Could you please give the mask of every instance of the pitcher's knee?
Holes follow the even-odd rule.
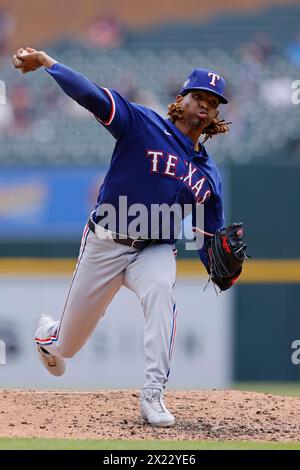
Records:
[[[149,293],[154,294],[157,296],[166,296],[172,295],[173,287],[173,285],[171,281],[167,279],[158,279],[149,287],[148,292]]]

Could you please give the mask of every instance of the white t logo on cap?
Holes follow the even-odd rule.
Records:
[[[210,81],[210,85],[216,86],[215,80],[217,79],[220,80],[220,77],[218,75],[211,72],[207,74],[209,75],[207,76],[212,77],[212,80]]]

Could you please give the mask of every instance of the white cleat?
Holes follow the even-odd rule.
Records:
[[[160,427],[172,427],[175,423],[175,418],[168,410],[165,405],[163,401],[163,391],[158,389],[143,389],[140,395],[140,400],[142,417],[144,421],[148,422],[150,425]]]
[[[37,344],[37,350],[39,354],[39,357],[41,361],[44,366],[52,375],[57,376],[61,376],[64,374],[65,370],[65,364],[64,360],[55,356],[48,352],[41,346]]]
[[[40,344],[39,345],[39,340],[46,338],[51,331],[53,323],[53,319],[50,317],[45,315],[41,315],[37,321],[37,327],[35,337],[36,345],[40,360],[44,366],[52,375],[57,376],[62,376],[65,371],[65,363],[64,359],[57,357],[50,353]]]

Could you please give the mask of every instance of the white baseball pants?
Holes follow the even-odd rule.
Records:
[[[163,389],[168,378],[170,370],[170,362],[173,349],[176,329],[176,317],[177,313],[173,295],[173,289],[176,278],[176,263],[172,246],[167,244],[151,245],[140,251],[117,243],[111,239],[100,239],[86,226],[84,231],[77,265],[73,277],[61,320],[46,326],[44,330],[40,331],[36,342],[44,347],[49,353],[62,358],[69,358],[75,355],[82,347],[92,333],[111,301],[123,284],[137,295],[142,305],[145,319],[144,329],[145,380],[144,388],[150,388]]]

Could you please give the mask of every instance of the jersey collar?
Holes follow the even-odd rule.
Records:
[[[206,150],[203,144],[200,144],[200,151],[198,152],[194,150],[194,144],[190,137],[189,137],[185,135],[168,119],[165,120],[165,121],[168,128],[181,142],[185,147],[189,154],[196,157],[203,158],[207,159],[208,157]]]

